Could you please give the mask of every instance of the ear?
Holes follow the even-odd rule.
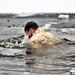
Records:
[[[35,31],[35,30],[31,28],[30,29],[30,30],[33,34]]]

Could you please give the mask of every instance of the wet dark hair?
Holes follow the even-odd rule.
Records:
[[[37,30],[38,28],[38,27],[37,23],[36,23],[32,21],[28,22],[25,26],[24,29],[25,33],[27,30],[28,32],[30,28]]]

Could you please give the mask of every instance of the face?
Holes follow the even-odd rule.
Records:
[[[28,30],[30,31],[26,31],[26,35],[30,38],[29,39],[32,37],[35,32],[35,30],[31,28]]]

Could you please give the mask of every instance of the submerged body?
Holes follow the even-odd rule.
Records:
[[[33,35],[28,41],[27,43],[27,47],[34,48],[41,48],[45,45],[52,46],[58,44],[62,42],[62,40],[58,38],[51,33],[44,31],[44,28],[43,30],[40,26]]]

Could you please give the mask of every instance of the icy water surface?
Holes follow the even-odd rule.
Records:
[[[49,47],[49,48],[47,47],[42,49],[38,49],[29,51],[25,48],[6,48],[0,47],[0,74],[3,75],[18,75],[16,74],[20,75],[33,74],[43,74],[58,75],[70,75],[69,71],[72,70],[70,69],[75,67],[75,44],[74,40],[72,41],[67,40],[65,39],[66,41],[61,44],[53,46],[54,47]],[[69,37],[72,38],[74,38],[74,36]],[[65,33],[64,36],[65,37],[66,37]],[[60,34],[61,36],[63,35],[61,34]],[[57,36],[59,36],[58,34]],[[67,36],[68,38],[68,35]]]
[[[60,28],[59,27],[57,31],[55,28],[53,29],[48,30],[58,37],[62,39],[67,40],[61,44],[51,47],[44,47],[43,49],[39,49],[28,51],[25,46],[25,48],[12,47],[8,48],[6,43],[4,45],[0,45],[0,75],[25,75],[29,74],[30,75],[40,74],[59,75],[70,75],[70,72],[69,71],[73,68],[75,68],[75,33],[74,31],[72,31],[69,33],[65,31],[65,32]],[[9,28],[5,27],[7,28],[0,29],[0,43],[5,41],[5,42],[9,42],[10,37],[11,38],[14,38],[16,40],[21,40],[16,38],[17,37],[18,37],[24,34],[25,33],[21,31],[23,31],[23,27],[21,28],[19,27],[19,29],[14,27]],[[4,21],[3,25],[7,25],[8,26],[16,22],[17,26],[19,26],[20,25],[21,21],[20,19],[12,20],[13,21],[7,24],[6,20],[8,19],[2,19],[2,21],[0,20],[1,22]],[[44,20],[43,22],[43,18],[42,21],[39,19],[34,19],[35,22],[38,22],[40,26],[45,24],[46,24]],[[47,22],[53,21],[58,22],[60,21],[58,20],[55,21],[55,19],[51,20],[53,19],[47,19],[46,18]],[[22,20],[26,22],[25,23],[31,20],[32,19],[27,20],[29,19],[24,19]],[[75,24],[75,20],[72,20],[72,23],[70,21],[70,24]],[[18,22],[20,22],[19,25],[18,24]],[[5,48],[6,46],[7,48]],[[72,33],[73,32],[73,35]],[[65,38],[67,39],[64,39]]]
[[[30,53],[32,52],[26,52],[24,56],[20,55],[16,56],[18,55],[11,56],[11,54],[9,57],[5,56],[1,56],[0,59],[0,73],[4,75],[15,75],[17,74],[22,75],[26,73],[31,74],[35,74],[33,73],[38,74],[52,74],[50,75],[55,74],[55,75],[57,74],[62,75],[60,74],[66,75],[66,73],[69,75],[69,72],[71,68],[75,67],[75,46],[63,45],[61,48],[61,44],[60,46],[47,49],[41,49],[41,51],[39,50],[36,51],[32,50],[35,52]],[[11,52],[13,55],[13,50]],[[9,52],[7,49],[8,53],[9,53]]]

